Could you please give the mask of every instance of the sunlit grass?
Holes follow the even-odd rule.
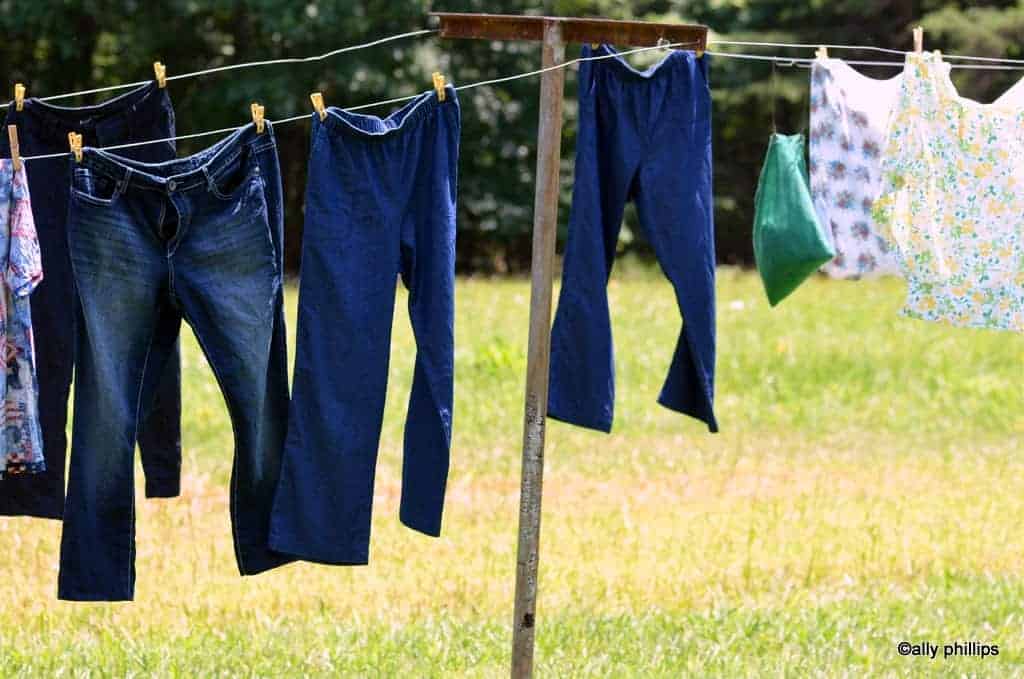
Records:
[[[615,430],[608,436],[553,422],[548,427],[537,665],[543,676],[777,676],[951,673],[985,677],[1022,675],[1024,583],[1024,337],[1005,333],[951,329],[896,317],[903,290],[896,281],[847,283],[813,280],[775,310],[769,309],[755,276],[722,269],[719,285],[718,435],[655,404],[680,324],[669,285],[653,272],[628,268],[611,285],[618,381]],[[186,478],[182,499],[138,502],[138,600],[117,606],[55,602],[59,524],[0,518],[0,676],[112,675],[195,676],[407,675],[412,676],[500,676],[506,673],[512,598],[528,289],[525,280],[466,280],[459,282],[453,463],[443,538],[435,541],[403,528],[397,521],[403,423],[415,349],[400,295],[378,477],[370,567],[347,569],[298,564],[255,578],[238,578],[229,537],[226,485],[230,469],[231,431],[215,383],[190,337],[184,346]],[[895,643],[906,640],[998,642],[999,658],[925,661],[898,657]]]

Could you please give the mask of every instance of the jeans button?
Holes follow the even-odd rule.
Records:
[[[167,190],[169,193],[175,191],[175,190],[177,186],[176,182],[173,180],[169,180],[166,186]]]

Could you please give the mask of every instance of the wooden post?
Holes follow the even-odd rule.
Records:
[[[540,111],[534,213],[531,290],[520,509],[511,675],[515,679],[532,677],[536,616],[545,432],[548,398],[551,308],[559,191],[560,150],[565,69],[559,68],[541,74]],[[656,46],[660,40],[686,45],[697,51],[706,50],[707,26],[609,20],[598,18],[575,18],[438,12],[430,15],[438,19],[441,38],[542,41],[543,68],[564,62],[564,43],[613,43],[632,46]]]
[[[565,71],[561,68],[545,72],[541,77],[532,252],[531,287],[519,523],[511,676],[515,679],[532,677],[537,597],[546,417],[548,404],[551,310],[558,213],[563,97]],[[543,28],[542,67],[546,68],[564,62],[564,48],[560,23],[548,21]]]

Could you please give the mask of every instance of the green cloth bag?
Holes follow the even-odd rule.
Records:
[[[805,140],[803,134],[791,135],[772,134],[758,184],[755,200],[755,221],[753,231],[753,244],[756,261],[770,305],[774,307],[795,290],[802,282],[822,265],[836,257],[831,240],[819,224],[810,192],[805,157]]]

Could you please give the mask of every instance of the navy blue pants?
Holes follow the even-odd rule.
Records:
[[[29,185],[33,198],[33,213],[41,248],[44,279],[33,295],[32,312],[36,349],[40,418],[47,471],[34,475],[8,475],[0,483],[0,515],[21,515],[61,519],[64,507],[67,410],[75,356],[75,334],[80,318],[67,244],[67,215],[71,170],[65,157],[29,161]],[[95,107],[65,108],[26,98],[22,112],[10,105],[5,123],[18,125],[21,156],[68,152],[67,132],[80,131],[86,145],[105,146],[174,136],[174,114],[166,89],[159,89],[154,81]],[[164,364],[148,364],[145,378],[154,385],[152,400],[144,404],[139,440],[148,497],[175,497],[180,491],[180,374],[176,326],[168,319],[158,337],[169,344]],[[123,152],[129,157],[150,163],[175,158],[175,145],[171,142],[134,147]],[[11,155],[6,133],[0,142],[0,155]]]
[[[442,103],[431,90],[384,119],[330,109],[324,123],[314,114],[302,253],[295,370],[285,455],[272,518],[270,548],[307,560],[336,565],[355,565],[368,563],[375,468],[384,408],[396,287],[399,275],[409,291],[408,308],[417,348],[405,430],[400,519],[406,526],[433,536],[439,536],[448,471],[453,399],[453,350],[456,183],[461,112],[453,88]]]
[[[138,414],[151,386],[143,377],[147,364],[165,361],[169,345],[160,339],[163,319],[186,320],[194,331],[227,403],[236,442],[229,501],[236,558],[242,575],[261,573],[291,560],[267,549],[271,507],[278,482],[286,425],[288,399],[281,282],[281,207],[267,202],[281,199],[279,169],[273,132],[269,124],[261,134],[251,124],[198,155],[159,164],[140,163],[87,147],[81,164],[74,161],[68,226],[70,257],[84,316],[78,336],[72,454],[61,553],[59,598],[74,600],[125,600],[133,597],[135,578],[134,490],[133,463]]]
[[[683,322],[667,378],[658,399],[661,405],[704,421],[712,432],[718,430],[713,411],[715,352],[715,261],[712,194],[711,107],[706,56],[698,60],[692,52],[674,51],[644,73],[631,68],[620,56],[582,63],[579,72],[579,117],[574,188],[560,295],[552,335],[549,417],[606,432],[611,431],[614,408],[614,364],[607,287],[626,201],[634,200],[641,226],[675,292]],[[583,56],[615,54],[610,46],[583,47]]]

